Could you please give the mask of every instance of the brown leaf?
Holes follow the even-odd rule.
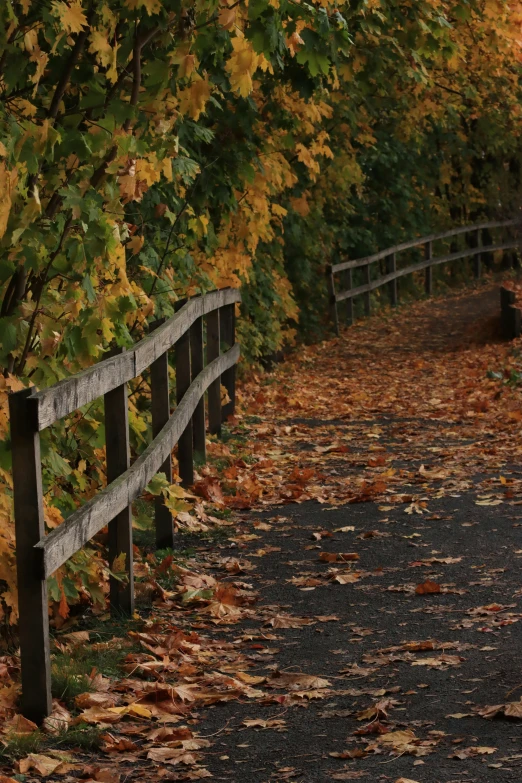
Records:
[[[80,709],[86,709],[90,707],[106,708],[115,706],[119,700],[120,697],[116,694],[103,692],[88,692],[77,695],[75,699],[75,705]]]
[[[166,763],[174,765],[180,764],[189,765],[197,764],[197,757],[192,753],[187,752],[184,748],[176,748],[163,747],[159,748],[153,748],[148,751],[147,758],[158,763]]]
[[[359,554],[353,552],[351,553],[345,553],[339,554],[335,553],[321,552],[319,556],[319,559],[324,562],[344,562],[355,561],[359,560]]]
[[[2,729],[7,733],[18,735],[27,735],[39,729],[37,725],[22,715],[17,714],[8,722],[3,723]]]
[[[91,724],[95,724],[99,723],[110,724],[119,722],[121,720],[122,716],[105,708],[99,707],[90,707],[82,712],[79,717],[81,721]]]
[[[417,585],[415,592],[418,595],[433,594],[437,594],[441,592],[441,587],[438,583],[428,580],[423,583]]]
[[[107,768],[99,768],[94,770],[93,776],[93,780],[97,783],[120,783],[121,779],[121,775],[113,768]]]
[[[194,484],[194,490],[195,494],[199,495],[209,501],[220,505],[224,505],[224,497],[219,480],[215,477],[208,476]]]
[[[45,777],[54,774],[64,774],[69,771],[70,765],[66,764],[62,759],[58,759],[42,754],[29,754],[27,757],[19,761],[19,770],[21,774],[25,774],[32,770]]]
[[[147,734],[147,738],[152,741],[166,743],[184,740],[192,738],[193,735],[191,731],[188,727],[180,727],[176,728],[163,726],[159,728],[154,729]]]
[[[287,672],[285,673],[276,673],[268,680],[267,685],[276,688],[283,688],[292,691],[298,691],[327,688],[331,685],[329,681],[318,676]]]
[[[506,704],[504,710],[504,715],[508,717],[518,718],[522,718],[522,702],[511,702]]]
[[[306,618],[293,617],[289,615],[276,615],[276,616],[267,621],[264,625],[282,629],[286,628],[289,629],[293,629],[312,624],[313,620]]]
[[[487,747],[473,746],[471,747],[463,748],[457,750],[448,757],[453,758],[461,759],[462,760],[481,755],[490,755],[496,752],[498,748],[491,747]]]
[[[52,712],[43,722],[43,729],[46,733],[53,734],[58,734],[63,731],[67,730],[71,721],[71,714],[56,698],[53,702],[53,707]]]

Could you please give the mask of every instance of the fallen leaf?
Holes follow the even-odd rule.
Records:
[[[436,594],[441,592],[441,587],[438,583],[428,580],[423,583],[417,585],[415,589],[415,593],[419,595],[432,594]]]

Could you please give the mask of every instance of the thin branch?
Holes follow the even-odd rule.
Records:
[[[89,33],[89,27],[79,33],[68,61],[64,69],[56,87],[48,112],[48,117],[55,121],[58,114],[60,103],[65,92],[75,66],[82,52]],[[92,9],[88,19],[90,23],[90,15],[92,15]]]
[[[21,374],[25,365],[32,339],[34,329],[41,299],[47,280],[48,273],[54,261],[61,250],[62,246],[71,226],[73,216],[69,216],[64,226],[58,245],[51,255],[48,263],[40,278],[34,310],[29,324],[29,328],[21,358],[18,363],[16,370],[17,375]]]

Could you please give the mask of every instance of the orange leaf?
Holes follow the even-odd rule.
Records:
[[[419,595],[430,594],[437,594],[441,592],[441,587],[438,583],[428,580],[423,583],[417,585],[415,592]]]

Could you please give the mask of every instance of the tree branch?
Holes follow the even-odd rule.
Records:
[[[51,255],[49,261],[38,282],[38,290],[35,302],[34,310],[31,317],[24,347],[21,357],[16,368],[16,374],[20,375],[23,371],[27,358],[32,339],[38,313],[40,301],[47,282],[47,275],[54,261],[61,250],[65,239],[69,231],[72,221],[72,216],[69,216],[65,223],[58,245]]]

